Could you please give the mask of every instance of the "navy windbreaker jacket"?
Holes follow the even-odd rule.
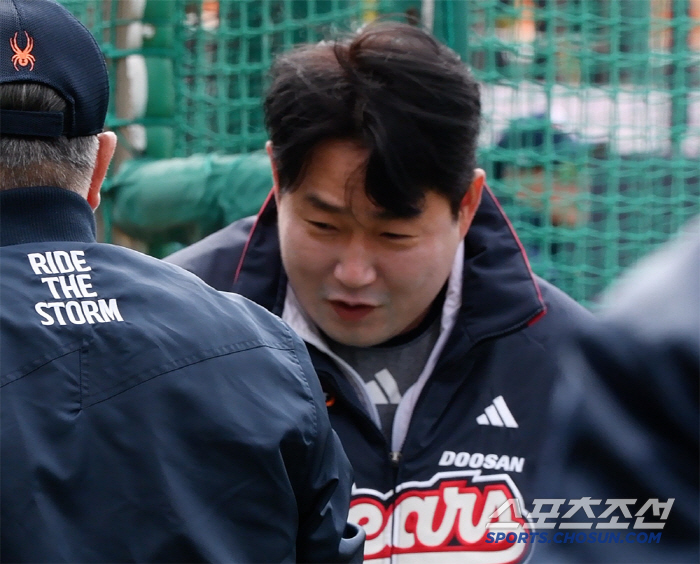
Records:
[[[532,274],[520,244],[494,196],[487,190],[453,266],[443,312],[439,351],[413,389],[405,394],[394,421],[392,444],[386,441],[355,377],[337,361],[311,328],[298,320],[281,262],[274,200],[270,197],[257,217],[243,219],[168,258],[220,289],[237,291],[282,317],[305,339],[328,401],[330,419],[356,472],[350,520],[363,526],[367,534],[366,561],[496,564],[524,561],[532,549],[532,543],[495,542],[495,532],[531,532],[532,526],[521,509],[531,509],[532,490],[543,441],[548,432],[546,420],[552,387],[560,374],[556,354],[559,341],[569,328],[590,323],[590,313],[563,293]],[[497,521],[514,528],[497,530],[491,521],[493,512],[501,508]]]
[[[219,293],[181,269],[122,247],[95,243],[95,220],[85,199],[59,188],[35,187],[0,192],[1,235],[0,266],[1,540],[1,560],[15,562],[347,562],[361,559],[363,533],[346,522],[352,478],[349,463],[328,421],[323,395],[302,341],[274,316],[242,297]]]

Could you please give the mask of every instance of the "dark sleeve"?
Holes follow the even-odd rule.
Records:
[[[595,514],[603,513],[607,499],[637,499],[633,511],[637,511],[647,499],[674,500],[658,546],[645,544],[591,544],[552,546],[550,552],[557,553],[558,562],[610,563],[615,562],[656,563],[676,562],[680,563],[699,562],[700,546],[698,540],[700,496],[699,405],[700,383],[697,345],[693,351],[672,338],[651,341],[631,332],[628,327],[607,321],[597,324],[578,334],[573,342],[561,351],[565,376],[554,394],[553,438],[549,444],[548,467],[541,479],[538,497],[576,499],[586,496],[603,500]]]
[[[352,468],[336,434],[331,428],[326,409],[324,396],[305,346],[299,337],[294,336],[297,356],[309,384],[316,413],[316,429],[306,457],[304,473],[296,487],[299,509],[299,524],[297,542],[297,561],[311,563],[362,563],[365,534],[363,529],[347,521],[353,478]]]
[[[237,221],[190,246],[167,257],[164,260],[190,271],[211,286],[219,290],[231,291],[240,258],[243,253],[249,234],[254,224],[255,217],[251,216]]]

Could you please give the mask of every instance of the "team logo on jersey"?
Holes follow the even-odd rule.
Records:
[[[34,44],[34,40],[25,30],[24,33],[26,40],[24,48],[20,48],[18,44],[18,32],[15,32],[14,36],[10,39],[10,45],[14,54],[12,57],[12,62],[14,66],[15,70],[19,71],[21,66],[22,67],[30,66],[30,71],[34,69],[35,57],[31,54]]]
[[[463,564],[507,564],[525,561],[532,546],[528,543],[486,541],[489,533],[530,533],[532,525],[519,509],[523,504],[519,491],[508,474],[482,476],[479,470],[467,471],[441,472],[426,482],[408,482],[400,485],[395,492],[381,493],[374,490],[354,488],[349,519],[364,528],[366,533],[365,560],[388,559],[391,555],[420,554],[428,561],[430,556],[442,564],[453,562]]]

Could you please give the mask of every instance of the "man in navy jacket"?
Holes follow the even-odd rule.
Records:
[[[169,258],[218,288],[237,291],[285,319],[305,339],[325,393],[331,419],[356,472],[350,519],[366,528],[366,561],[492,563],[523,562],[533,545],[494,537],[498,532],[526,533],[532,529],[522,505],[529,497],[546,425],[550,391],[559,374],[554,350],[566,328],[588,322],[588,313],[560,291],[533,275],[518,240],[474,162],[480,119],[479,86],[456,55],[421,29],[399,24],[373,24],[344,40],[300,47],[276,59],[265,105],[274,190],[256,218],[243,219]]]
[[[61,6],[50,0],[0,0],[0,42],[11,45],[0,61],[0,289],[1,385],[0,557],[3,561],[30,562],[340,562],[361,561],[363,531],[346,523],[352,480],[350,465],[329,422],[321,389],[302,341],[277,318],[242,297],[217,292],[186,271],[127,249],[96,243],[93,212],[99,202],[99,190],[116,144],[116,135],[102,132],[108,103],[107,67],[90,33]]]

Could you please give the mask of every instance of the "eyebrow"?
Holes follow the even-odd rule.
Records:
[[[320,197],[313,193],[309,194],[308,193],[304,195],[304,199],[310,204],[318,209],[329,213],[340,214],[345,214],[349,213],[349,209],[346,207],[337,206],[326,201],[320,198]]]
[[[317,195],[312,193],[306,193],[304,199],[311,205],[322,211],[334,214],[344,215],[351,213],[349,208],[345,206],[338,206],[330,203],[324,200]],[[410,219],[415,216],[407,217],[403,217],[396,214],[389,210],[383,209],[378,211],[374,211],[372,215],[377,219],[383,220],[406,219]],[[419,213],[415,215],[421,215]]]

